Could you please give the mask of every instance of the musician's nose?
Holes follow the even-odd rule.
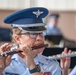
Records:
[[[36,38],[37,41],[41,40],[45,37],[43,35],[42,37],[39,33]]]

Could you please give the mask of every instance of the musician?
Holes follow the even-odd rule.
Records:
[[[48,18],[48,22],[46,26],[47,28],[46,35],[62,35],[62,33],[59,27],[58,26],[58,22],[60,15],[57,13],[51,13]]]
[[[42,18],[46,17],[48,13],[48,10],[46,8],[40,7],[33,7],[35,8],[30,8],[18,11],[8,16],[4,19],[4,22],[7,24],[11,24],[12,28],[12,36],[14,40],[15,40],[18,45],[18,48],[15,50],[21,50],[24,52],[16,54],[15,54],[12,56],[8,55],[10,56],[2,57],[0,59],[0,72],[1,70],[0,74],[2,71],[2,75],[61,75],[61,69],[58,62],[56,60],[50,59],[47,57],[40,54],[43,52],[44,48],[45,47],[33,50],[31,48],[34,46],[44,44],[44,37],[43,32],[46,30],[45,25],[42,20]],[[11,45],[8,43],[5,44],[0,47],[0,53],[2,53],[10,50],[10,49],[12,45]],[[61,66],[63,69],[64,73],[65,73],[65,66],[66,65],[69,63],[70,59],[68,57],[66,60],[65,58],[65,62],[64,60],[61,65],[63,66]],[[67,50],[66,47],[63,54],[67,53]],[[63,63],[65,64],[65,65],[64,66]],[[69,66],[66,66],[66,68],[67,67]],[[65,74],[63,74],[65,75],[67,74]]]

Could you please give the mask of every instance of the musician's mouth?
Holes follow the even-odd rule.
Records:
[[[37,43],[39,44],[35,44],[31,47],[38,46],[44,45],[44,43]]]

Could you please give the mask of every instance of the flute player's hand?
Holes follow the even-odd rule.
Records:
[[[11,61],[11,56],[1,57],[0,55],[0,73],[2,73],[2,71],[3,71],[5,67],[9,65]],[[4,52],[9,51],[11,47],[9,43],[6,43],[0,47],[0,54]]]
[[[25,60],[24,60],[26,64],[26,66],[30,69],[36,68],[35,67],[36,65],[34,61],[34,57],[36,56],[36,53],[33,53],[37,50],[33,51],[32,51],[30,47],[25,45],[24,44],[22,51],[23,49],[23,51],[25,55]],[[30,62],[31,62],[31,63],[30,64]]]
[[[71,58],[69,57],[65,57],[67,58],[63,58],[59,61],[62,61],[60,63],[62,70],[63,75],[68,75],[68,70],[70,66],[71,60]],[[64,55],[69,53],[70,55],[71,51],[70,49],[69,51],[66,47],[62,53],[62,55]]]

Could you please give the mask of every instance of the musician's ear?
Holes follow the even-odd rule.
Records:
[[[20,44],[20,36],[16,35],[13,36],[13,37],[15,41],[19,44]]]

